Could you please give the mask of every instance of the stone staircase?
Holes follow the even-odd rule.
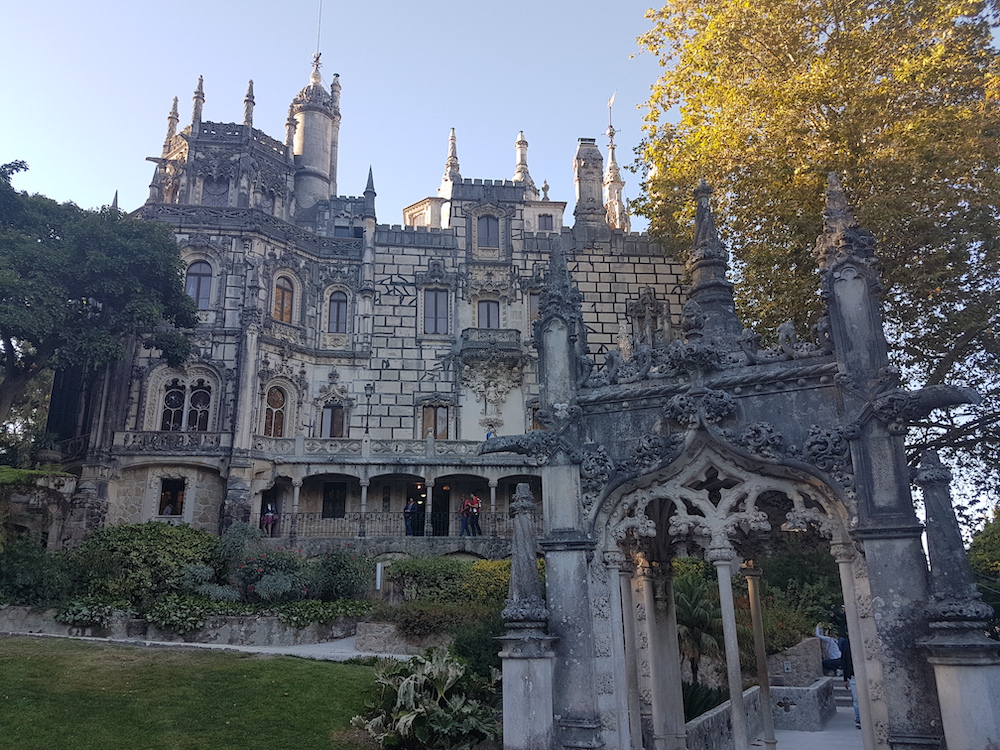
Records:
[[[838,676],[834,678],[833,692],[836,706],[840,709],[845,708],[851,711],[853,706],[852,697],[849,689],[846,685],[842,678]]]

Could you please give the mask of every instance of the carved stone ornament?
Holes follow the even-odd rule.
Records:
[[[513,294],[513,282],[511,268],[498,268],[494,266],[471,266],[468,270],[466,285],[467,296],[471,298],[486,295],[495,296],[507,302]]]
[[[454,289],[458,287],[460,276],[456,273],[445,271],[444,264],[442,260],[430,260],[428,264],[428,268],[426,272],[415,274],[415,283],[421,287],[426,286],[445,287],[443,288]]]
[[[895,389],[876,398],[872,403],[872,412],[885,422],[890,433],[899,435],[905,434],[908,425],[916,423],[925,418],[934,410],[964,404],[979,404],[980,398],[975,389],[946,385],[934,385],[915,391]]]
[[[589,497],[590,503],[607,485],[615,470],[615,465],[604,446],[599,446],[595,449],[590,449],[582,451],[579,457],[581,484],[585,497],[585,503]]]
[[[837,425],[832,428],[823,428],[812,424],[802,450],[802,457],[817,468],[830,475],[845,487],[853,487],[854,475],[849,441],[857,437],[858,431],[856,426]]]
[[[502,620],[509,625],[520,622],[529,623],[547,622],[549,614],[544,601],[539,597],[527,597],[516,601],[506,600],[506,605],[501,614]]]
[[[707,424],[714,424],[731,415],[736,409],[735,399],[724,391],[714,390],[676,395],[668,403],[665,411],[669,417],[685,427],[696,427],[702,420]]]
[[[493,363],[479,362],[463,366],[461,376],[463,385],[471,390],[476,396],[477,401],[484,403],[484,413],[488,415],[499,415],[501,407],[510,391],[520,386],[522,381],[522,373],[520,363],[513,364],[502,362]]]
[[[776,431],[772,424],[761,422],[749,424],[735,441],[752,453],[766,458],[775,459],[784,453],[784,437]]]

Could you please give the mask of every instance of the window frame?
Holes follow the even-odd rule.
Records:
[[[350,310],[350,297],[344,290],[338,289],[334,289],[329,296],[327,306],[327,332],[335,334],[345,334],[349,332]],[[342,314],[334,316],[334,307],[335,303]]]
[[[272,385],[266,390],[264,401],[264,420],[262,426],[262,433],[265,437],[280,438],[285,437],[285,426],[287,422],[289,397],[286,389],[277,385]],[[271,403],[272,394],[280,394],[282,398],[282,403],[274,407]]]
[[[500,218],[491,214],[483,214],[477,217],[477,224],[476,245],[480,247],[500,250]]]
[[[192,260],[185,272],[185,291],[195,302],[198,311],[210,309],[212,305],[212,291],[214,276],[214,271],[211,264],[207,261],[202,259]],[[207,268],[207,273],[194,270],[200,266]],[[195,289],[192,289],[192,281],[194,281]]]
[[[330,402],[324,405],[321,412],[320,437],[325,438],[342,438],[347,437],[347,418],[346,409],[343,404]]]
[[[477,328],[494,330],[501,328],[501,314],[500,301],[495,299],[479,299],[477,302]],[[491,325],[494,321],[495,316],[495,325]],[[484,310],[487,312],[484,317]]]
[[[422,299],[423,308],[422,313],[422,331],[424,335],[449,335],[451,330],[450,317],[451,300],[449,290],[440,288],[424,288]],[[433,322],[433,330],[428,330],[428,322]],[[441,309],[443,301],[443,313]],[[439,330],[442,326],[445,330]],[[429,303],[433,300],[433,305]]]
[[[446,404],[422,404],[421,409],[421,438],[427,439],[429,428],[433,430],[433,436],[435,440],[448,440],[450,433],[450,406]]]
[[[296,285],[288,275],[281,274],[274,280],[273,291],[272,319],[282,323],[293,324],[295,317],[294,312]],[[283,281],[288,287],[281,286]]]

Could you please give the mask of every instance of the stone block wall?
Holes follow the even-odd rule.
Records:
[[[815,681],[822,677],[822,657],[821,642],[815,637],[805,639],[797,645],[782,652],[768,657],[768,668],[769,678],[772,686],[804,687],[811,686]]]

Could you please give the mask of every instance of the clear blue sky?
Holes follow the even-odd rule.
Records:
[[[641,135],[642,104],[657,76],[657,60],[639,52],[635,39],[650,26],[644,15],[649,0],[463,0],[324,1],[321,41],[324,81],[339,72],[343,89],[338,186],[340,194],[358,195],[363,191],[369,165],[374,169],[379,223],[400,223],[403,206],[435,193],[443,172],[449,127],[456,128],[463,177],[509,180],[514,170],[514,140],[521,129],[529,142],[529,167],[536,184],[548,179],[551,199],[573,202],[572,159],[578,137],[596,137],[606,155],[607,100],[617,90],[614,113],[620,164],[630,163]],[[129,211],[144,203],[153,166],[144,157],[159,155],[172,96],[180,97],[181,127],[191,121],[191,96],[199,74],[205,76],[205,120],[240,122],[248,78],[255,81],[255,126],[282,141],[289,102],[307,82],[317,38],[317,0],[175,0],[7,0],[3,12],[5,32],[0,61],[0,163],[23,158],[31,171],[15,176],[14,187],[91,208],[109,203],[117,189],[121,207]],[[639,195],[637,176],[626,172],[626,198]]]

